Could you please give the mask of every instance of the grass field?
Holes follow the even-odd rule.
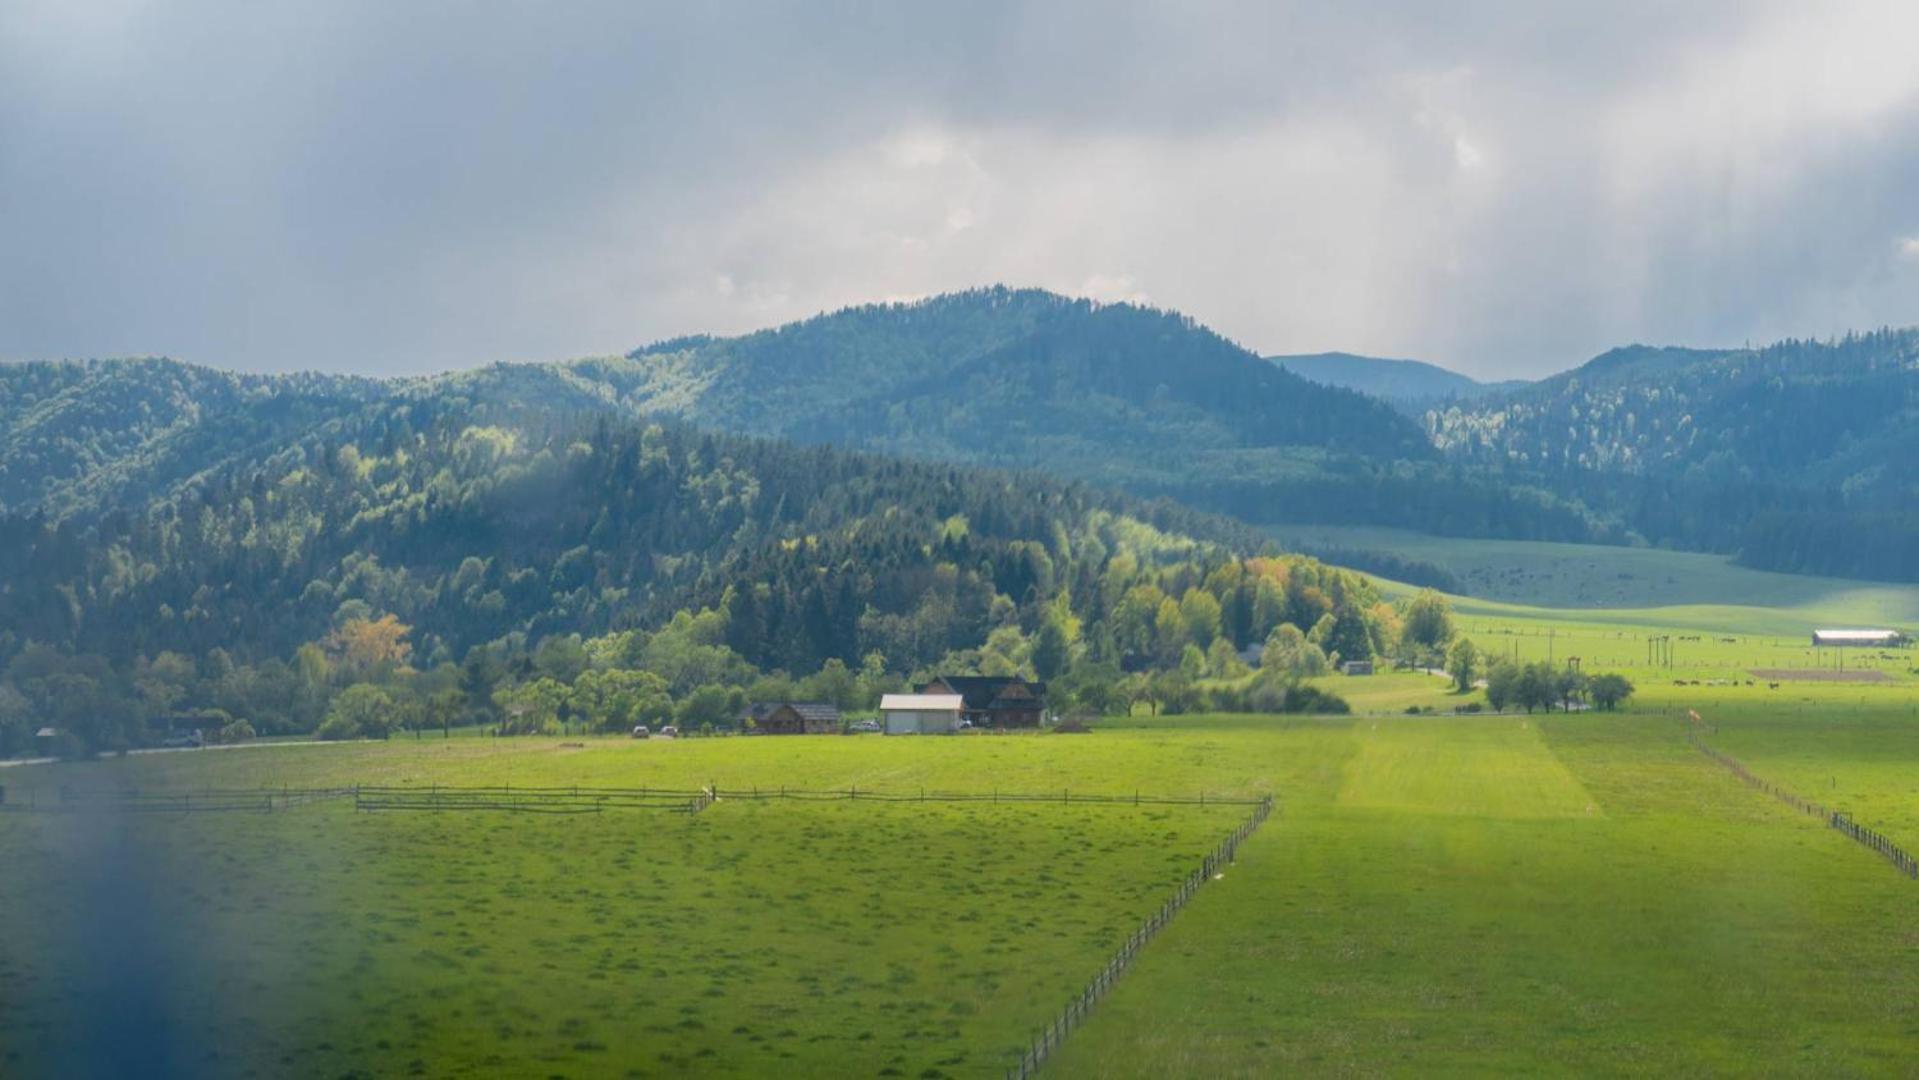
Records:
[[[1296,548],[1376,551],[1434,564],[1458,580],[1461,593],[1480,600],[1537,608],[1563,609],[1688,609],[1681,618],[1701,620],[1690,624],[1716,628],[1755,624],[1919,626],[1919,585],[1885,584],[1753,570],[1734,565],[1728,557],[1657,549],[1519,541],[1445,538],[1397,530],[1356,527],[1286,526],[1272,529],[1277,540]]]
[[[1810,790],[1823,770],[1861,819],[1913,833],[1919,755],[1910,678],[1864,714],[1828,684],[1796,707],[1760,688],[1657,685],[1630,715],[1291,718],[1185,717],[1109,721],[1091,736],[552,741],[467,739],[174,755],[8,770],[11,799],[29,787],[463,783],[775,786],[1278,794],[1282,810],[1173,924],[1046,1069],[1064,1076],[1483,1072],[1901,1074],[1919,1058],[1919,887],[1855,844],[1745,787],[1685,743],[1675,711],[1698,706],[1717,745]],[[1,903],[37,917],[6,920],[0,963],[4,1071],[30,1075],[101,1009],[147,1054],[194,1075],[995,1075],[1245,808],[751,803],[724,799],[698,817],[646,811],[576,817],[355,813],[340,803],[269,814],[120,818],[95,831],[73,816],[0,815]],[[1425,675],[1377,680],[1383,695],[1423,692]]]

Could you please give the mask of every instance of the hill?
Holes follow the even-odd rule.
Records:
[[[1861,333],[1830,342],[1786,341],[1762,348],[1712,351],[1635,346],[1611,351],[1568,373],[1428,415],[1429,434],[1451,460],[1524,478],[1615,518],[1652,541],[1702,550],[1738,553],[1744,563],[1760,568],[1919,581],[1919,474],[1906,466],[1919,452],[1919,329]]]
[[[282,444],[311,443],[360,407],[443,403],[468,409],[476,423],[585,415],[686,421],[702,428],[950,462],[1046,471],[1259,521],[1359,523],[1539,539],[1605,540],[1612,534],[1583,510],[1530,485],[1491,481],[1443,463],[1416,422],[1375,399],[1294,376],[1179,315],[1125,304],[1102,305],[1037,291],[994,288],[903,304],[861,306],[736,338],[679,338],[622,355],[555,364],[504,364],[428,378],[385,381],[231,375],[162,360],[0,368],[0,395],[31,420],[0,448],[0,512],[87,516],[133,508],[194,476]],[[131,417],[123,432],[112,423],[119,412]]]
[[[1393,625],[1362,578],[1302,558],[1252,557],[1271,545],[1234,522],[1061,480],[702,431],[683,424],[572,416],[531,406],[521,420],[457,395],[408,386],[332,417],[270,450],[205,469],[139,506],[85,516],[0,516],[0,756],[19,752],[42,724],[74,736],[73,750],[150,742],[174,722],[252,721],[264,732],[312,731],[336,701],[386,701],[376,713],[414,719],[437,694],[457,692],[461,716],[518,724],[507,698],[558,724],[555,701],[606,690],[605,679],[705,721],[730,724],[747,689],[771,678],[769,695],[796,692],[780,672],[817,676],[839,698],[859,671],[859,697],[932,670],[1081,676],[1104,695],[1135,671],[1159,700],[1184,701],[1195,675],[1237,664],[1237,650],[1263,642],[1282,621],[1313,630],[1329,650],[1368,656]],[[578,706],[614,728],[632,710],[593,700]]]
[[[1379,358],[1340,352],[1269,356],[1268,361],[1302,377],[1324,385],[1346,388],[1378,398],[1413,416],[1420,416],[1430,409],[1456,402],[1468,401],[1524,385],[1523,380],[1486,383],[1432,364],[1413,360]]]

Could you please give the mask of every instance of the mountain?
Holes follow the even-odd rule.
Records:
[[[481,423],[583,414],[684,421],[703,428],[959,463],[1047,471],[1260,521],[1373,524],[1541,539],[1606,540],[1606,529],[1578,508],[1530,486],[1486,482],[1443,464],[1418,423],[1374,398],[1293,376],[1181,315],[1125,304],[1103,305],[1038,291],[994,287],[909,303],[856,307],[740,337],[679,338],[617,356],[554,364],[507,364],[428,378],[384,381],[226,375],[161,360],[0,370],[0,401],[18,400],[14,415],[38,417],[0,447],[0,512],[88,515],[130,508],[202,472],[280,443],[312,442],[357,408],[425,402],[460,403]],[[109,433],[115,412],[131,415],[126,435]]]
[[[372,379],[306,374],[272,376],[236,374],[159,359],[0,364],[0,513],[44,512],[57,517],[98,508],[137,505],[223,462],[269,452],[294,436],[384,394],[384,384]]]
[[[1573,370],[1530,385],[1437,411],[1427,418],[1434,445],[1455,462],[1526,478],[1616,517],[1650,539],[1682,547],[1738,552],[1744,562],[1766,568],[1919,581],[1919,473],[1910,466],[1919,452],[1919,328],[1850,335],[1830,342],[1788,340],[1757,349],[1703,350],[1633,346],[1610,351]]]
[[[1412,360],[1377,358],[1341,352],[1269,356],[1267,361],[1321,385],[1347,388],[1382,400],[1416,418],[1433,408],[1474,399],[1524,386],[1523,380],[1484,383],[1433,364]]]

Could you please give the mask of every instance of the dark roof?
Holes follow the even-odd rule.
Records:
[[[790,707],[804,720],[810,721],[837,722],[841,719],[840,709],[829,703],[801,702],[772,702],[750,704],[743,713],[743,717],[759,722],[783,707]]]
[[[961,696],[967,709],[982,710],[991,708],[1007,689],[1013,687],[1024,687],[1036,700],[1045,696],[1045,684],[1017,677],[997,676],[941,676],[934,681],[942,683]]]

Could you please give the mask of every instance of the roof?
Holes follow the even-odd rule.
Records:
[[[965,707],[971,709],[990,709],[1007,689],[1016,687],[1027,690],[1035,701],[1045,695],[1045,683],[1035,682],[1014,676],[940,676],[934,681],[945,685],[964,699]]]
[[[808,702],[772,702],[750,704],[742,715],[757,722],[761,721],[780,709],[789,707],[804,720],[813,721],[836,722],[841,719],[841,713],[838,707],[830,703]]]
[[[58,729],[50,726],[39,728],[35,735],[36,738],[48,738],[57,737],[59,733]]]
[[[881,711],[957,711],[963,707],[963,698],[958,694],[888,694],[883,696],[880,705]]]
[[[1839,640],[1884,640],[1902,637],[1901,633],[1893,630],[1873,629],[1814,629],[1813,634],[1818,637]]]

